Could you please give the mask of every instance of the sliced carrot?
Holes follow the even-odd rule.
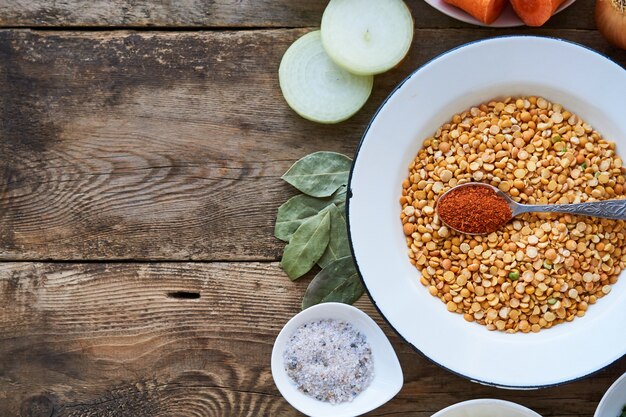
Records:
[[[491,24],[499,17],[505,5],[505,0],[444,0],[445,2],[463,10],[485,24]]]
[[[514,10],[523,22],[529,26],[542,26],[553,15],[556,10],[565,0],[510,0]]]

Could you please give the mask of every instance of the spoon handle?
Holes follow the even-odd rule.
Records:
[[[605,201],[570,204],[533,205],[520,205],[520,210],[515,213],[515,215],[528,212],[554,212],[597,217],[620,220],[626,220],[626,199],[621,200],[605,200]]]

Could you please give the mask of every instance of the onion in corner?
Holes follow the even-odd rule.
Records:
[[[612,44],[622,49],[626,49],[626,0],[596,0],[595,17],[597,28],[604,37]]]

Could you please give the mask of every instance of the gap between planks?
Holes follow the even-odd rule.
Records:
[[[113,258],[95,259],[20,259],[11,258],[7,259],[0,259],[0,264],[5,263],[40,263],[63,264],[97,264],[101,263],[114,264],[135,264],[158,263],[166,263],[179,264],[183,263],[200,264],[230,263],[233,264],[258,263],[267,264],[280,262],[281,258],[271,259],[264,258],[240,259],[213,259],[209,260],[187,259],[164,259],[156,258],[152,259],[134,258],[123,258],[117,259]]]
[[[113,31],[162,32],[249,32],[263,30],[281,30],[304,29],[318,29],[314,26],[309,27],[305,26],[279,26],[275,27],[267,26],[231,26],[227,27],[219,26],[204,26],[200,27],[188,26],[155,26],[151,27],[139,26],[72,26],[68,25],[40,26],[14,26],[10,25],[4,26],[0,26],[0,30],[27,30],[47,32],[63,31],[70,32],[109,32]],[[454,29],[445,27],[437,28],[423,28],[426,29]]]
[[[318,30],[320,26],[281,26],[277,27],[267,26],[232,26],[228,27],[218,26],[205,26],[201,27],[185,26],[157,26],[153,27],[131,26],[10,26],[0,26],[0,30],[30,31],[41,32],[143,32],[157,33],[161,32],[174,33],[178,32],[185,33],[204,32],[227,33],[234,33],[264,31],[301,30]],[[554,36],[554,33],[561,30],[573,32],[598,32],[593,28],[565,28],[543,27],[513,27],[505,28],[469,26],[434,26],[432,27],[415,27],[413,32],[436,31],[465,31],[470,30],[487,34],[495,34],[492,36],[511,36],[510,31],[525,32],[529,35],[535,35]]]

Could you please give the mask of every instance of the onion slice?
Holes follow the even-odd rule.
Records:
[[[315,31],[306,34],[294,42],[285,53],[281,61],[279,69],[279,80],[281,89],[285,99],[291,108],[304,118],[321,123],[336,123],[347,119],[359,110],[367,100],[371,92],[373,84],[373,76],[363,76],[355,75],[336,65],[326,53],[322,45],[320,31]]]
[[[601,34],[612,44],[622,49],[626,49],[626,0],[596,0],[595,17],[596,25]]]
[[[322,40],[325,50],[336,63],[352,73],[363,75],[382,73],[397,65],[408,52],[413,38],[413,21],[410,10],[402,0],[331,0],[324,12],[321,24]]]

